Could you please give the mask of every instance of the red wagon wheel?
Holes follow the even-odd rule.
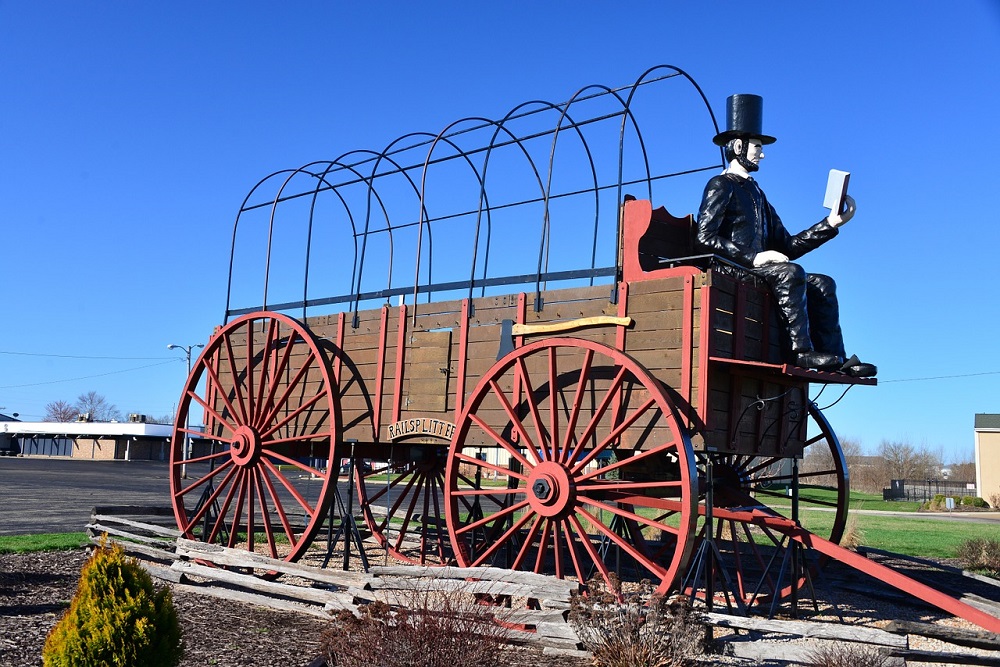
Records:
[[[171,496],[177,525],[186,538],[221,544],[295,562],[308,547],[323,522],[336,483],[335,444],[341,433],[339,404],[328,366],[315,338],[297,321],[281,314],[262,312],[246,315],[227,324],[214,335],[194,365],[181,399],[173,434],[170,463]],[[205,430],[187,426],[200,418]],[[185,454],[186,442],[193,450]]]
[[[612,572],[624,580],[650,579],[661,594],[669,590],[688,559],[696,515],[695,466],[690,441],[662,385],[628,355],[598,343],[570,338],[556,338],[534,342],[507,355],[482,377],[461,414],[449,452],[446,479],[446,518],[455,556],[461,566],[487,565],[550,574],[583,582],[598,574],[610,585]],[[666,511],[673,515],[668,522],[654,518]],[[492,487],[487,480],[493,476],[506,481]],[[666,557],[657,557],[670,544]]]
[[[789,528],[793,527],[792,500],[788,493],[794,479],[793,460],[788,458],[728,454],[711,456],[714,485],[713,521],[710,527],[701,519],[698,534],[699,543],[710,535],[718,548],[716,560],[707,570],[712,581],[707,585],[718,602],[731,606],[746,606],[775,601],[809,585],[807,575],[814,576],[826,559],[813,557],[799,564],[798,575],[788,564],[789,547],[794,544],[771,518],[781,517]],[[804,458],[799,468],[800,500],[799,525],[820,537],[838,544],[844,535],[849,504],[849,478],[845,458],[838,438],[823,414],[814,404],[809,403],[810,431],[816,431],[805,443]],[[700,486],[704,488],[709,459],[703,457],[699,466]],[[703,502],[699,511],[703,518],[706,512]]]
[[[447,532],[444,508],[445,499],[444,482],[447,450],[443,446],[423,445],[404,449],[405,453],[418,460],[404,461],[381,461],[357,475],[357,489],[364,519],[374,539],[394,558],[403,562],[421,565],[442,565],[452,560],[450,539]]]

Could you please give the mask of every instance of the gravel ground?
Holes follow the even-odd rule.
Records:
[[[181,665],[185,667],[258,665],[262,666],[307,667],[320,652],[320,636],[326,625],[324,621],[307,615],[275,611],[234,601],[205,596],[186,590],[174,590],[174,601],[181,621],[186,653]],[[85,549],[75,551],[19,554],[0,554],[0,665],[7,667],[37,666],[42,664],[40,655],[46,636],[65,610],[76,589],[81,566],[88,556]],[[821,612],[814,620],[837,620],[854,625],[882,627],[893,619],[933,622],[955,628],[976,629],[972,624],[954,618],[944,618],[922,606],[889,601],[873,595],[869,592],[840,592],[836,608],[821,602]],[[538,651],[512,650],[507,664],[543,667],[582,667],[589,664],[588,660],[542,656]],[[989,654],[911,635],[910,645],[912,649]],[[777,649],[810,646],[810,640],[767,639],[743,635],[742,639],[776,644]],[[716,656],[707,661],[711,664],[749,665],[754,664],[779,665],[793,664],[782,660],[763,662]],[[988,586],[978,591],[996,600],[998,588]],[[849,584],[852,574],[845,572],[833,572],[834,578],[844,576]]]

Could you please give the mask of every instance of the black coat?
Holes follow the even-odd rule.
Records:
[[[747,267],[752,267],[755,255],[766,250],[774,250],[783,253],[793,260],[816,248],[837,235],[838,230],[825,219],[796,235],[790,235],[755,181],[733,174],[725,173],[712,178],[706,186],[698,217],[695,243],[699,250],[721,256]]]

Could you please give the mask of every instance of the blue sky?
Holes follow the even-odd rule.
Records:
[[[653,64],[675,64],[696,79],[721,119],[728,94],[751,91],[765,97],[765,130],[779,138],[767,151],[758,179],[789,228],[797,231],[821,218],[826,172],[832,167],[850,170],[859,212],[836,239],[802,260],[808,269],[833,275],[838,280],[848,351],[880,365],[880,387],[855,389],[826,414],[840,434],[873,449],[882,439],[905,439],[959,459],[971,456],[973,413],[1000,412],[997,289],[996,153],[990,132],[1000,115],[1000,3],[985,0],[950,3],[846,2],[829,3],[597,3],[264,3],[0,2],[0,218],[7,269],[0,284],[7,319],[0,335],[0,407],[29,419],[41,419],[46,403],[96,389],[125,412],[167,415],[177,403],[185,373],[183,356],[165,346],[205,342],[224,315],[230,234],[237,209],[250,188],[266,174],[359,149],[379,150],[404,132],[436,132],[462,116],[498,117],[530,98],[562,102],[587,84],[628,85]],[[697,211],[696,193],[665,203],[675,214]]]

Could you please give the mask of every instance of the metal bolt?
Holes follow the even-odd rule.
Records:
[[[532,486],[532,491],[539,500],[546,500],[551,493],[552,489],[548,481],[544,479],[537,479]]]

